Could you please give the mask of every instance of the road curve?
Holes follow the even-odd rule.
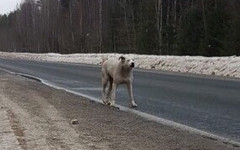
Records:
[[[158,117],[173,121],[182,124],[220,136],[226,138],[239,142],[240,142],[240,90],[240,80],[233,79],[194,75],[156,71],[151,71],[136,69],[134,71],[134,96],[139,107],[137,109],[142,112]],[[21,60],[0,59],[0,68],[11,71],[12,72],[25,74],[39,78],[55,86],[60,87],[95,98],[99,99],[101,95],[100,68],[95,66],[80,64],[58,63]],[[128,97],[126,89],[122,86],[119,86],[116,103],[123,106],[128,106]]]

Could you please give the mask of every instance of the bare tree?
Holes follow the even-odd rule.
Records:
[[[163,21],[163,4],[162,0],[157,0],[155,5],[156,9],[156,23],[158,34],[158,44],[159,54],[162,54],[162,37]]]
[[[102,53],[102,44],[103,40],[102,31],[102,2],[104,1],[100,0],[99,1],[99,53]]]
[[[131,0],[131,5],[130,3],[131,7],[130,5],[131,9],[131,13],[132,23],[133,39],[133,51],[135,54],[136,50],[136,44],[137,36],[136,38],[137,34],[136,36],[135,22],[134,8],[134,4],[133,0]]]
[[[203,18],[204,32],[205,35],[206,33],[206,27],[207,29],[206,24],[206,20],[205,7],[204,0],[201,0],[202,4],[202,8]]]
[[[175,30],[176,30],[177,24],[177,0],[174,0],[174,9],[173,7],[174,19],[173,24],[174,30]],[[176,31],[173,31],[175,32],[176,32]]]
[[[124,19],[126,31],[127,36],[128,48],[128,52],[132,51],[131,50],[131,45],[130,38],[129,27],[128,22],[127,11],[126,7],[127,3],[126,0],[124,0],[122,6],[124,10]]]

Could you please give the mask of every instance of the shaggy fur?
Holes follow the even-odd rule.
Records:
[[[102,73],[102,99],[104,104],[109,104],[107,105],[114,106],[115,104],[115,102],[117,87],[120,84],[126,84],[130,100],[131,107],[137,107],[137,105],[134,100],[132,86],[133,77],[132,73],[132,69],[134,66],[135,65],[133,59],[126,59],[126,58],[122,56],[118,58],[120,59],[112,59],[106,60],[108,59],[103,59],[102,66],[101,75]],[[107,92],[106,93],[106,88],[109,83],[109,87]]]

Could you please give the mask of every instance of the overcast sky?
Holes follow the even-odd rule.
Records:
[[[0,0],[0,14],[9,13],[11,11],[15,10],[16,9],[16,5],[20,3],[22,0]]]

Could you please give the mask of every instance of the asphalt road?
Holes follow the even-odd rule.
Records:
[[[135,69],[134,72],[134,96],[138,105],[138,109],[139,111],[179,123],[201,130],[205,131],[240,142],[240,80],[235,80],[219,78],[215,78],[207,76],[190,75],[177,73],[172,73],[157,71],[150,71]],[[58,87],[62,87],[69,90],[96,98],[100,99],[101,95],[101,90],[100,67],[80,64],[53,63],[47,62],[41,62],[21,60],[16,60],[0,59],[0,68],[8,70],[12,72],[25,74],[40,78],[48,83]],[[122,85],[118,90],[116,103],[123,106],[128,106],[128,97],[127,92]]]

